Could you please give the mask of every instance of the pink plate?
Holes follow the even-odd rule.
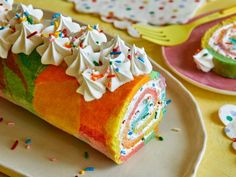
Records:
[[[211,27],[223,20],[216,20],[216,21],[209,23],[203,25],[197,28],[193,31],[189,40],[184,43],[177,46],[169,47],[164,47],[162,48],[164,59],[169,68],[178,75],[189,82],[195,85],[208,90],[219,93],[223,94],[232,95],[236,95],[236,79],[229,79],[218,75],[213,72],[205,73],[197,69],[197,68],[193,60],[193,56],[196,51],[201,48],[201,39],[205,32]]]

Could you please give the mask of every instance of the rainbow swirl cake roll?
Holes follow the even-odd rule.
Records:
[[[122,39],[118,36],[108,41],[106,35],[100,30],[98,25],[92,26],[82,26],[72,21],[71,17],[65,17],[58,13],[53,15],[52,19],[42,21],[43,14],[41,10],[21,4],[6,15],[5,23],[0,30],[0,96],[28,110],[49,123],[87,143],[119,164],[125,161],[154,137],[157,133],[159,123],[165,113],[166,99],[166,86],[164,78],[158,72],[152,71],[152,66],[144,50],[134,46],[128,47]]]
[[[194,60],[197,65],[198,68],[205,72],[208,72],[213,69],[214,72],[224,77],[231,78],[236,78],[236,17],[232,17],[211,28],[207,31],[202,39],[202,46],[203,50],[202,50],[194,56]]]

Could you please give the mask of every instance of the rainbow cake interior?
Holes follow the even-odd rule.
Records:
[[[236,17],[231,17],[233,18],[228,19],[213,27],[207,31],[202,39],[202,50],[194,56],[194,60],[197,65],[197,67],[203,71],[204,72],[208,72],[212,70],[216,73],[224,77],[235,79],[236,77]]]
[[[109,41],[98,25],[90,26],[82,26],[59,13],[54,14],[51,19],[43,20],[43,11],[32,7],[21,4],[12,9],[12,1],[4,2],[5,10],[1,11],[0,26],[0,96],[28,110],[49,123],[87,143],[114,161],[119,164],[125,161],[157,135],[159,123],[166,111],[166,85],[165,80],[160,73],[152,70],[152,66],[144,49],[135,46],[129,47],[118,35]]]

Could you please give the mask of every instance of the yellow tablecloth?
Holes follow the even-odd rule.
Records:
[[[208,137],[207,149],[205,155],[198,171],[197,177],[236,177],[236,153],[232,151],[231,145],[231,141],[224,136],[223,131],[223,126],[218,119],[217,112],[220,106],[229,103],[236,104],[236,97],[217,94],[206,91],[192,85],[188,83],[182,79],[176,76],[186,87],[190,90],[197,100],[199,104],[203,114],[205,124],[207,129]],[[161,47],[144,40],[131,38],[125,32],[118,30],[114,29],[112,25],[102,22],[98,17],[76,13],[73,9],[72,3],[69,3],[64,0],[14,0],[17,2],[21,2],[27,4],[33,4],[34,6],[50,10],[57,12],[61,12],[66,15],[71,16],[75,19],[82,21],[89,24],[95,24],[99,23],[105,31],[111,34],[117,33],[129,43],[134,43],[139,47],[144,46],[149,56],[154,59],[162,66],[167,69],[168,69],[164,63],[163,58],[161,52]],[[236,0],[217,0],[209,3],[198,12],[198,14],[219,8],[229,7],[236,3]]]

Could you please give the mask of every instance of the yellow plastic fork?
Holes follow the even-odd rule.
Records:
[[[209,15],[196,20],[190,23],[183,25],[173,25],[161,27],[156,27],[148,25],[144,25],[138,24],[134,25],[134,28],[138,30],[142,37],[142,38],[157,44],[165,46],[172,46],[180,44],[186,41],[189,37],[194,28],[203,24],[222,18],[232,15],[236,13],[236,6],[230,8],[219,11]]]

